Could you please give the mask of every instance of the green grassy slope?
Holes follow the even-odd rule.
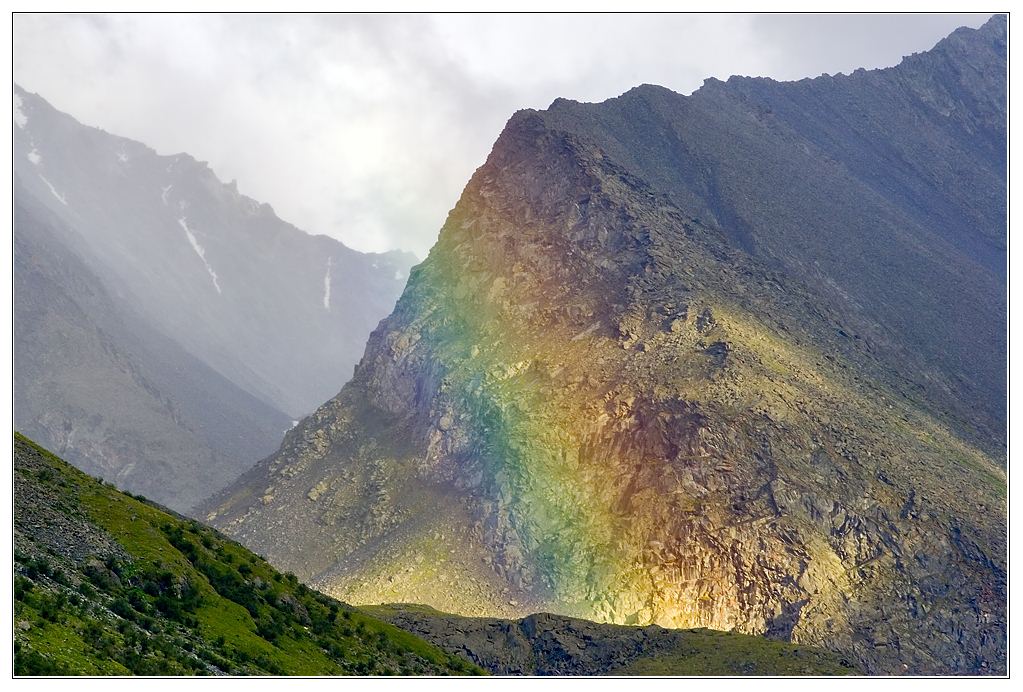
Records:
[[[14,438],[14,666],[16,675],[65,674],[104,675],[268,675],[423,675],[480,674],[483,670],[408,633],[299,584],[294,575],[282,575],[257,556],[209,528],[177,516],[141,498],[126,495],[78,471],[16,432]]]
[[[677,646],[671,652],[641,657],[612,671],[612,675],[641,676],[736,676],[742,675],[761,676],[849,675],[858,673],[855,669],[835,655],[815,649],[755,636],[704,629],[688,630]]]

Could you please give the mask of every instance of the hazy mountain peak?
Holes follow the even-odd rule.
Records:
[[[186,154],[160,155],[147,145],[83,125],[15,84],[14,90],[15,270],[17,362],[15,424],[89,470],[184,509],[221,486],[275,447],[289,424],[335,394],[350,375],[369,333],[399,295],[414,258],[399,252],[370,255],[357,252],[326,236],[313,237],[276,217],[270,207],[240,193],[236,184],[222,182],[206,163]],[[101,286],[103,298],[83,306],[74,286],[87,282]],[[329,261],[334,266],[329,275],[330,311],[323,308],[324,269]],[[102,373],[109,385],[85,398],[84,388]],[[64,349],[72,338],[82,341],[77,355]]]

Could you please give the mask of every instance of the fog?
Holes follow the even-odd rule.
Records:
[[[898,64],[901,56],[927,49],[958,26],[979,27],[990,15],[437,15],[45,15],[17,14],[13,23],[13,60],[15,81],[86,123],[145,142],[165,154],[184,151],[208,162],[223,180],[237,179],[241,192],[272,205],[280,216],[309,232],[328,234],[359,250],[406,249],[424,257],[473,170],[481,164],[509,116],[520,108],[544,108],[557,97],[599,102],[641,83],[656,83],[682,93],[692,92],[708,76],[750,75],[789,79]]]

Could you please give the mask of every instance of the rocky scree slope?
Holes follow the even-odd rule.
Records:
[[[185,154],[162,156],[142,144],[82,124],[15,85],[13,114],[15,223],[15,424],[85,469],[185,511],[275,449],[289,425],[335,394],[350,376],[372,328],[393,306],[415,258],[402,253],[366,254],[356,252],[325,236],[311,236],[279,219],[270,207],[239,194],[234,184],[223,184],[206,165]],[[88,282],[87,296],[75,290]],[[196,464],[208,471],[194,474]]]
[[[483,672],[465,659],[447,653],[410,634],[305,587],[291,575],[282,575],[252,553],[208,528],[174,515],[147,501],[124,494],[77,471],[17,433],[14,438],[14,669],[15,675],[224,675],[459,674]]]
[[[428,260],[415,269],[394,313],[374,331],[351,383],[285,437],[283,448],[209,503],[209,521],[329,592],[357,603],[420,602],[457,614],[518,617],[538,610],[614,623],[727,630],[768,636],[839,652],[868,673],[999,673],[1006,666],[1006,489],[1000,445],[989,404],[945,408],[946,396],[965,371],[916,353],[903,317],[928,304],[928,328],[959,338],[930,301],[949,297],[932,280],[955,278],[994,330],[1003,294],[994,276],[966,277],[981,266],[922,225],[892,225],[897,204],[857,186],[853,199],[810,185],[798,213],[853,213],[834,252],[878,244],[906,274],[892,278],[888,307],[864,307],[879,284],[857,286],[834,258],[813,274],[800,271],[821,248],[792,245],[791,257],[768,253],[776,226],[790,238],[835,232],[790,215],[752,232],[753,247],[736,238],[742,228],[711,217],[606,142],[606,136],[564,126],[566,104],[515,115],[453,209]],[[630,144],[628,152],[701,141],[644,125],[647,140]],[[1005,362],[998,339],[972,342],[980,360]],[[603,105],[573,107],[602,114],[650,92],[644,89]],[[998,18],[968,39],[998,43]],[[816,161],[790,133],[774,141]],[[806,182],[786,168],[773,173],[787,184]],[[925,268],[932,282],[906,285]],[[896,67],[890,79],[914,84]],[[896,228],[927,235],[911,240]],[[731,189],[718,200],[744,198]]]
[[[690,214],[726,234],[733,245],[803,281],[842,314],[860,340],[890,362],[898,363],[911,384],[913,397],[997,457],[1005,457],[1006,335],[1007,72],[1006,17],[998,14],[979,30],[960,28],[929,51],[908,57],[897,67],[781,83],[769,79],[732,77],[726,83],[711,79],[689,98],[649,84],[598,105],[557,100],[543,116],[550,127],[571,133],[592,144]]]

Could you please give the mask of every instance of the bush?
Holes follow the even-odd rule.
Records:
[[[35,676],[58,675],[66,673],[57,663],[33,650],[30,650],[22,653],[16,653],[14,663],[14,671],[15,675],[24,676]]]
[[[28,562],[25,568],[26,573],[29,578],[36,581],[40,576],[50,576],[52,573],[52,568],[48,560],[44,557],[38,557]]]
[[[15,600],[19,601],[23,601],[26,595],[31,592],[34,587],[32,580],[19,576],[15,576],[14,591]]]
[[[271,643],[275,643],[280,636],[285,632],[286,628],[285,624],[281,620],[265,616],[261,616],[256,621],[256,633],[265,640]]]
[[[137,614],[127,599],[122,596],[119,596],[112,601],[110,605],[110,610],[117,615],[127,620],[136,620]]]

